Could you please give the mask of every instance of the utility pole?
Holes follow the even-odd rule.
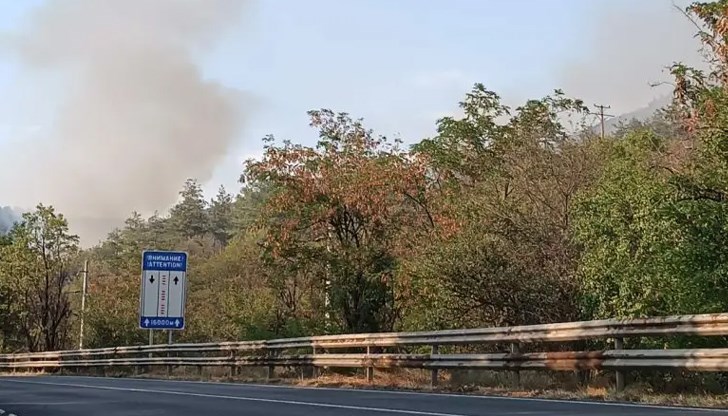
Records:
[[[324,322],[327,333],[330,329],[330,315],[329,311],[330,305],[330,289],[331,285],[330,274],[330,263],[331,243],[332,232],[327,224],[327,235],[326,250],[329,255],[329,259],[325,267],[325,278],[324,297],[325,317],[324,315],[325,322]]]
[[[85,305],[87,293],[88,279],[88,260],[84,260],[83,277],[82,290],[81,307],[80,324],[79,345],[79,349],[83,349],[84,335],[84,331]]]
[[[594,104],[594,107],[598,109],[599,111],[601,131],[601,138],[604,139],[605,137],[605,116],[608,117],[613,117],[613,116],[609,114],[605,114],[604,110],[606,109],[610,109],[612,107],[602,105]]]

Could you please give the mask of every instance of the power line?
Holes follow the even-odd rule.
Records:
[[[613,117],[615,116],[609,114],[605,114],[604,110],[606,109],[610,109],[612,107],[602,105],[594,104],[594,107],[598,109],[599,111],[601,131],[601,138],[604,139],[605,135],[605,117]]]

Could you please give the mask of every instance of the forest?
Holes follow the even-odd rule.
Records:
[[[244,161],[237,193],[223,188],[209,201],[194,178],[183,184],[178,203],[167,213],[145,217],[135,212],[100,245],[83,250],[61,212],[41,203],[5,235],[0,235],[0,351],[44,351],[79,347],[82,263],[90,262],[84,347],[147,344],[148,333],[137,328],[141,252],[146,249],[185,250],[190,256],[187,328],[175,336],[180,341],[248,340],[316,334],[504,326],[617,317],[633,317],[728,311],[728,0],[694,4],[686,10],[686,17],[694,20],[705,58],[705,70],[676,63],[669,66],[674,90],[673,103],[646,121],[631,121],[603,138],[586,103],[559,90],[511,109],[483,84],[475,84],[460,103],[460,116],[436,119],[436,134],[409,146],[376,134],[358,118],[326,109],[309,111],[310,126],[318,132],[318,141],[313,147],[266,136],[262,158]]]

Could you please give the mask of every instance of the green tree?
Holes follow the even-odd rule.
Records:
[[[233,238],[228,246],[200,266],[199,270],[190,281],[189,307],[187,311],[190,317],[187,337],[191,339],[207,342],[214,340],[240,340],[303,335],[308,332],[291,330],[291,322],[302,322],[310,318],[310,309],[298,301],[298,310],[285,312],[282,305],[277,303],[274,289],[270,284],[272,271],[265,263],[260,254],[260,248],[257,243],[264,236],[260,232],[242,234]]]
[[[12,239],[10,235],[8,234],[0,234],[0,246],[4,246],[9,245],[12,243]]]
[[[568,98],[560,91],[539,100],[531,100],[513,110],[502,105],[497,95],[477,83],[461,105],[465,116],[459,119],[447,117],[438,121],[438,135],[415,146],[414,150],[425,155],[431,164],[432,187],[437,190],[436,209],[441,218],[438,237],[419,242],[419,254],[411,257],[401,272],[412,276],[413,299],[404,324],[410,329],[483,325],[515,325],[573,319],[577,314],[575,274],[577,255],[569,236],[572,202],[580,191],[589,187],[598,172],[598,146],[588,137],[579,137],[587,113],[581,101]]]
[[[247,231],[255,227],[262,210],[273,192],[273,185],[268,182],[263,182],[247,178],[243,175],[239,178],[242,184],[242,189],[235,199],[233,206],[233,223],[234,233],[238,233]]]
[[[181,201],[172,208],[170,212],[170,220],[179,234],[189,238],[202,236],[209,231],[209,219],[206,211],[207,203],[204,197],[201,185],[194,179],[188,179],[180,193]]]
[[[616,316],[635,316],[666,313],[672,299],[666,299],[668,294],[680,290],[675,284],[673,272],[667,265],[668,257],[677,230],[670,214],[670,191],[665,174],[650,166],[653,155],[665,146],[665,142],[648,131],[630,134],[620,141],[611,143],[609,158],[604,174],[594,188],[582,196],[575,209],[574,237],[583,248],[580,269],[583,279],[584,308],[586,316],[600,318]]]
[[[57,214],[53,208],[42,205],[37,206],[35,211],[23,215],[22,222],[13,228],[10,235],[11,243],[0,248],[0,276],[5,297],[10,299],[10,308],[4,312],[10,315],[13,323],[13,333],[4,335],[4,339],[12,338],[25,349],[32,351],[60,349],[64,344],[68,333],[71,312],[67,289],[75,274],[74,261],[78,253],[78,237],[69,233],[67,221],[61,214]]]
[[[0,267],[0,353],[17,346],[17,340],[15,337],[18,331],[15,325],[14,308],[14,301],[9,278],[5,273]],[[10,234],[0,234],[0,264],[3,258],[6,254],[4,248],[12,244],[12,238]]]
[[[227,192],[225,188],[221,185],[215,198],[211,200],[209,207],[209,214],[210,230],[215,239],[223,246],[227,244],[233,232],[233,196]]]

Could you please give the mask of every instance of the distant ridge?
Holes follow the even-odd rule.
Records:
[[[667,95],[655,99],[646,106],[642,108],[609,119],[605,121],[605,131],[607,134],[614,133],[620,124],[626,124],[633,120],[645,121],[651,118],[657,111],[666,107],[671,103],[671,97]],[[599,128],[598,124],[595,128]]]

